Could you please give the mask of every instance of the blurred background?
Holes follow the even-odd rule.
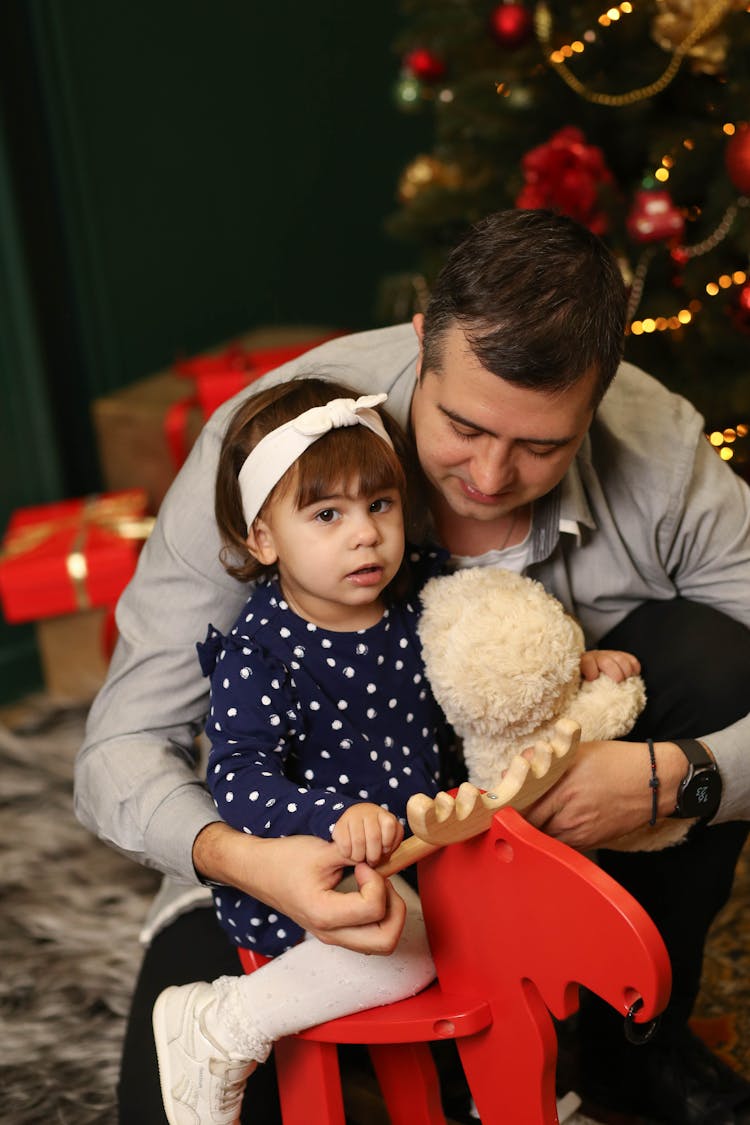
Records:
[[[428,142],[429,124],[402,116],[391,93],[398,67],[392,51],[399,20],[396,0],[366,6],[339,0],[258,4],[233,0],[2,0],[0,24],[0,530],[17,508],[77,497],[106,487],[91,404],[97,399],[259,326],[320,325],[343,331],[373,327],[378,279],[408,262],[409,251],[384,235],[383,219],[392,208],[399,169],[415,149]],[[32,624],[0,622],[0,701],[41,683],[36,630]]]
[[[367,6],[336,0],[258,5],[242,0],[4,0],[0,11],[0,529],[21,518],[1,564],[0,703],[39,687],[86,695],[92,682],[56,684],[53,670],[95,646],[101,675],[115,590],[96,581],[117,528],[85,499],[101,491],[139,489],[128,516],[151,515],[209,408],[260,371],[328,335],[398,322],[422,308],[446,252],[470,223],[498,207],[551,207],[572,215],[605,238],[617,256],[631,293],[626,355],[698,404],[718,454],[747,476],[750,414],[750,16],[746,0],[635,0],[619,4],[480,0],[383,0]],[[117,565],[133,568],[136,538]]]

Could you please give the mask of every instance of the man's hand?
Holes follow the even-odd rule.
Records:
[[[332,837],[340,852],[342,857],[350,863],[364,862],[373,867],[387,858],[403,839],[404,831],[402,825],[394,815],[381,807],[369,802],[361,802],[346,809],[334,826]]]
[[[358,890],[344,894],[336,890],[344,868],[352,865],[341,854],[336,845],[311,836],[296,836],[277,839],[264,839],[237,832],[223,822],[213,822],[200,832],[193,845],[193,863],[203,877],[241,890],[286,914],[324,943],[340,945],[362,953],[388,954],[395,948],[404,925],[405,905],[391,885],[368,866],[360,864],[354,869]]]
[[[651,814],[650,764],[646,744],[641,742],[599,741],[582,743],[571,766],[558,782],[524,814],[535,827],[580,850],[596,848],[647,823]],[[685,772],[685,757],[680,748],[669,742],[655,743],[658,778],[660,782],[658,816],[666,816],[674,810],[679,783]]]
[[[589,650],[581,656],[581,673],[584,680],[589,681],[595,680],[602,674],[609,676],[612,680],[619,683],[628,678],[639,674],[641,669],[640,663],[636,657],[629,653],[616,650]]]

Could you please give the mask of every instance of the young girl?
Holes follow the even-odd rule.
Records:
[[[403,839],[407,799],[415,792],[433,794],[453,781],[442,772],[439,749],[442,716],[426,683],[417,632],[419,587],[444,563],[438,552],[412,550],[404,564],[407,443],[394,423],[376,411],[386,395],[353,399],[347,387],[310,378],[268,389],[245,401],[234,415],[222,446],[216,488],[216,517],[225,542],[224,566],[237,579],[258,583],[227,637],[211,627],[199,651],[204,674],[211,676],[211,707],[206,729],[212,743],[207,780],[222,818],[237,830],[261,836],[308,834],[334,841],[347,861],[377,866]],[[232,941],[275,958],[253,974],[168,988],[156,1000],[153,1020],[163,1100],[170,1125],[230,1125],[238,1120],[246,1079],[268,1055],[275,1040],[328,1019],[399,1000],[424,988],[435,977],[418,898],[404,878],[392,879],[408,910],[399,944],[390,956],[371,956],[319,942],[273,908],[233,888],[215,888],[216,913]],[[638,671],[633,658],[617,653],[586,654],[588,679],[605,670],[617,678]]]
[[[267,389],[243,403],[231,422],[222,448],[216,487],[216,516],[225,541],[224,566],[237,578],[258,583],[227,637],[211,627],[199,651],[203,672],[211,677],[211,708],[206,730],[212,742],[207,779],[221,817],[237,830],[263,836],[308,834],[335,841],[346,860],[378,865],[403,839],[406,801],[414,792],[436,793],[440,787],[439,712],[426,683],[417,635],[418,585],[439,568],[438,554],[411,552],[408,569],[404,561],[405,473],[393,443],[405,445],[394,424],[375,411],[386,395],[353,399],[345,387],[315,378]],[[156,1001],[153,1020],[163,1098],[169,1123],[232,1123],[238,1120],[246,1078],[268,1055],[274,1040],[322,1021],[413,995],[435,977],[417,895],[402,878],[393,880],[408,909],[400,944],[390,956],[372,957],[318,942],[274,909],[234,889],[220,886],[214,893],[217,915],[233,941],[275,958],[251,975],[169,988]]]

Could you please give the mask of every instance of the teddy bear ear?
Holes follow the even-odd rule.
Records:
[[[436,696],[450,722],[462,734],[470,727],[505,736],[511,731],[520,738],[560,714],[579,685],[582,633],[557,600],[536,581],[500,568],[473,568],[430,580],[423,590],[423,612],[419,627],[427,673]]]

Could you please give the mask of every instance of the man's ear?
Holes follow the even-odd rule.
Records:
[[[246,545],[250,553],[261,563],[266,566],[271,565],[277,561],[278,555],[271,530],[261,518],[256,518],[249,530],[246,540]]]
[[[412,324],[418,340],[419,348],[419,352],[416,365],[416,369],[417,383],[421,378],[423,363],[423,345],[424,315],[421,313],[415,313],[412,319]]]

